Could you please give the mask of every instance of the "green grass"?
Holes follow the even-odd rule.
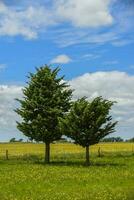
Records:
[[[5,160],[3,156],[0,161],[0,199],[3,200],[134,200],[134,156],[132,152],[118,153],[106,153],[101,158],[97,157],[95,153],[92,153],[91,160],[91,166],[88,167],[84,165],[84,153],[59,153],[52,157],[52,161],[50,165],[43,164],[43,154],[35,155],[36,154],[10,157],[10,160]]]

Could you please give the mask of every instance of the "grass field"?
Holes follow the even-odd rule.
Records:
[[[44,144],[36,144],[16,143],[14,144],[0,144],[0,200],[72,200],[134,200],[134,144],[130,143],[117,143],[111,144],[111,143],[95,145],[91,149],[91,166],[88,167],[84,165],[84,149],[78,146],[71,144],[53,144],[51,153],[52,161],[50,165],[43,164]],[[5,160],[5,152],[8,148],[9,154],[9,160]],[[100,146],[102,152],[100,157],[97,156],[97,151]]]

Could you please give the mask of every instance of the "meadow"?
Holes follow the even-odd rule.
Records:
[[[0,199],[3,200],[67,200],[134,200],[134,143],[101,143],[91,147],[91,166],[87,166],[84,164],[85,160],[85,150],[77,145],[65,143],[66,144],[51,144],[51,163],[47,165],[43,163],[44,155],[44,144],[22,143],[7,143],[3,144],[0,144]],[[101,157],[98,157],[98,149],[101,148]],[[8,150],[9,158],[7,161],[5,151]]]

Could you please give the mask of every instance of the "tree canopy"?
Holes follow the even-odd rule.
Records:
[[[65,113],[70,109],[71,103],[72,91],[67,84],[63,79],[64,77],[58,77],[59,68],[52,70],[48,65],[36,69],[36,74],[30,73],[28,78],[29,80],[26,87],[23,90],[23,99],[17,99],[20,104],[20,108],[16,109],[16,112],[21,116],[22,120],[21,122],[17,122],[17,126],[19,130],[23,132],[25,136],[32,140],[44,142],[46,145],[46,152],[45,161],[49,163],[50,145],[52,142],[60,139],[62,134],[59,128],[59,119],[64,117]]]
[[[71,138],[75,143],[80,145],[84,147],[86,147],[86,154],[87,164],[89,164],[89,146],[98,143],[102,138],[115,131],[115,126],[117,122],[112,122],[112,118],[109,114],[110,110],[114,103],[114,102],[107,100],[106,100],[101,97],[96,97],[93,101],[89,102],[86,98],[82,98],[74,102],[69,113],[67,114],[65,119],[62,120],[61,125],[62,129],[64,129],[64,131],[65,135]]]

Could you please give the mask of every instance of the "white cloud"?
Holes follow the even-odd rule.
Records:
[[[43,28],[53,24],[55,23],[50,12],[43,6],[44,7],[38,6],[31,6],[33,5],[24,8],[22,7],[13,7],[5,5],[3,2],[0,2],[0,35],[14,36],[21,35],[29,39],[33,39],[37,38],[38,34],[38,32],[43,26]],[[37,11],[38,9],[38,13]]]
[[[112,113],[113,113],[115,119],[122,119],[119,121],[118,128],[118,133],[123,134],[122,137],[130,137],[134,136],[133,129],[134,131],[134,86],[133,88],[134,82],[134,76],[131,76],[124,72],[113,71],[111,72],[102,72],[88,73],[74,79],[69,82],[72,88],[75,89],[74,94],[74,98],[76,99],[81,97],[84,96],[88,97],[90,99],[94,98],[98,96],[102,96],[105,98],[115,101],[118,103],[114,105]]]
[[[14,85],[10,86],[6,85],[0,85],[0,133],[3,138],[6,138],[6,135],[11,134],[10,138],[13,137],[16,132],[16,121],[18,118],[17,114],[14,112],[15,106],[16,108],[16,103],[15,98],[20,98],[22,95],[22,87],[20,86]]]
[[[57,64],[55,63],[60,64],[66,64],[72,61],[72,60],[69,56],[62,54],[64,55],[59,55],[53,59],[51,61],[52,64]]]
[[[107,25],[111,24],[113,21],[113,19],[111,15],[109,10],[109,6],[111,2],[111,0],[81,0],[58,0],[60,1],[55,1],[57,2],[56,5],[57,14],[61,17],[61,20],[65,20],[71,22],[74,26],[81,27],[96,27],[100,26]]]

